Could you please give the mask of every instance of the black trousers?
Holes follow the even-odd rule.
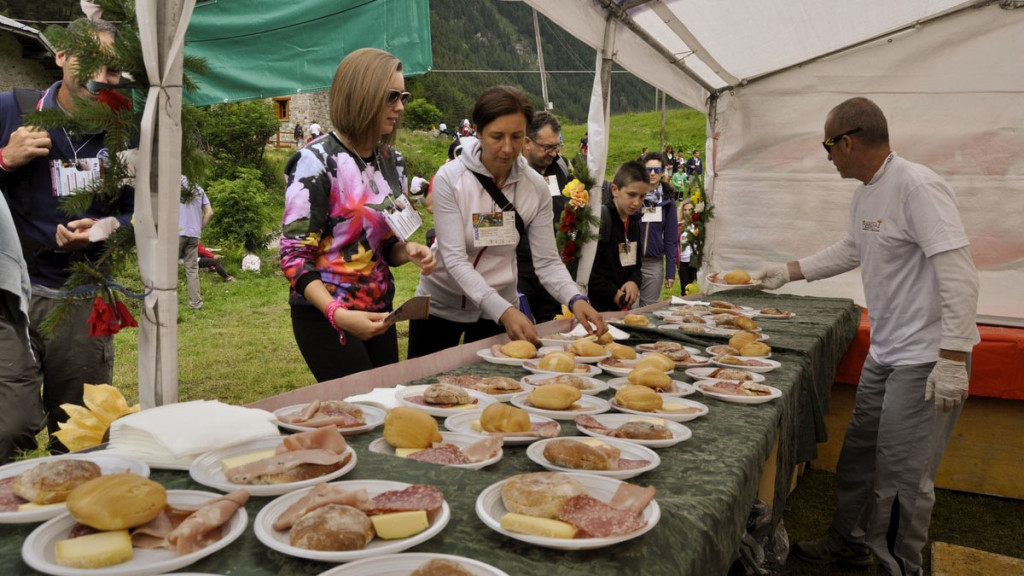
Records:
[[[503,333],[504,329],[501,325],[485,318],[469,323],[457,322],[430,315],[427,319],[417,320],[410,320],[409,331],[408,358],[414,358],[426,355],[459,345],[460,341],[464,335],[464,343],[477,341]]]
[[[397,330],[393,324],[385,334],[364,341],[346,331],[345,345],[340,344],[338,332],[331,326],[327,318],[314,306],[300,305],[292,305],[291,310],[293,333],[301,353],[317,382],[321,382],[346,376],[355,373],[398,362]]]

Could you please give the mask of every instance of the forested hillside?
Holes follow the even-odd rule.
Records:
[[[526,3],[497,0],[430,0],[434,71],[408,82],[415,96],[425,98],[443,111],[445,120],[450,124],[468,115],[477,96],[486,87],[497,84],[508,84],[522,89],[539,110],[542,103],[532,11]],[[549,100],[554,104],[553,112],[573,122],[584,121],[588,111],[596,52],[541,15],[539,19],[545,67],[547,71]],[[616,72],[612,79],[612,114],[637,111],[652,111],[655,106],[655,89],[628,73]],[[501,72],[445,72],[449,70],[493,70]]]

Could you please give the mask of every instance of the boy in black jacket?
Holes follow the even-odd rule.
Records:
[[[619,167],[611,186],[612,200],[602,206],[600,235],[588,292],[592,305],[599,311],[617,311],[632,308],[637,302],[641,280],[641,257],[639,253],[640,227],[639,209],[648,190],[648,177],[643,165],[632,160]]]

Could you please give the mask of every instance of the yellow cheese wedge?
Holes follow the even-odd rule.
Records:
[[[552,519],[535,517],[514,513],[509,513],[501,518],[501,527],[507,531],[543,537],[569,539],[574,538],[577,530],[572,524]]]
[[[395,455],[400,457],[405,458],[414,453],[424,450],[420,448],[395,448]]]
[[[18,512],[37,510],[58,507],[65,506],[64,502],[55,503],[51,504],[37,504],[29,502],[29,503],[20,504],[18,507]]]
[[[230,469],[267,458],[275,455],[275,451],[272,449],[262,451],[234,456],[222,459],[221,462],[222,469],[226,471]]]
[[[128,530],[119,530],[92,534],[72,539],[57,541],[56,546],[56,563],[62,566],[91,569],[109,566],[129,561],[133,558],[131,539]]]
[[[422,532],[429,526],[427,515],[425,510],[390,513],[370,516],[377,536],[386,540],[406,538]]]
[[[458,405],[447,407],[448,409],[459,410],[474,410],[479,408],[481,406],[478,404],[464,404],[462,405]]]
[[[636,418],[632,418],[628,421],[633,422],[643,422],[650,423],[656,425],[665,426],[665,419],[659,418],[648,418],[638,417]]]
[[[475,420],[471,422],[470,426],[473,431],[479,432],[483,432],[482,426],[480,422],[480,420]]]
[[[581,442],[590,446],[596,447],[605,445],[606,443],[597,438],[586,438]]]
[[[661,410],[669,411],[673,411],[684,410],[691,407],[689,405],[681,403],[673,402],[664,402]],[[664,422],[664,420],[661,421]]]

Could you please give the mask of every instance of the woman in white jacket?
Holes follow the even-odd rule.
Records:
[[[475,103],[473,118],[479,138],[462,138],[463,155],[440,168],[434,179],[434,211],[437,239],[434,249],[437,266],[432,275],[421,277],[416,294],[431,296],[429,319],[410,321],[409,354],[410,359],[458,345],[461,337],[470,342],[505,332],[512,338],[540,343],[532,322],[519,310],[516,288],[517,269],[515,248],[520,234],[527,233],[537,274],[546,290],[560,302],[565,303],[588,330],[603,334],[608,327],[577,286],[559,258],[553,232],[550,194],[543,178],[528,166],[521,154],[527,126],[534,111],[522,93],[505,85],[487,89]],[[522,221],[517,226],[515,213]]]

